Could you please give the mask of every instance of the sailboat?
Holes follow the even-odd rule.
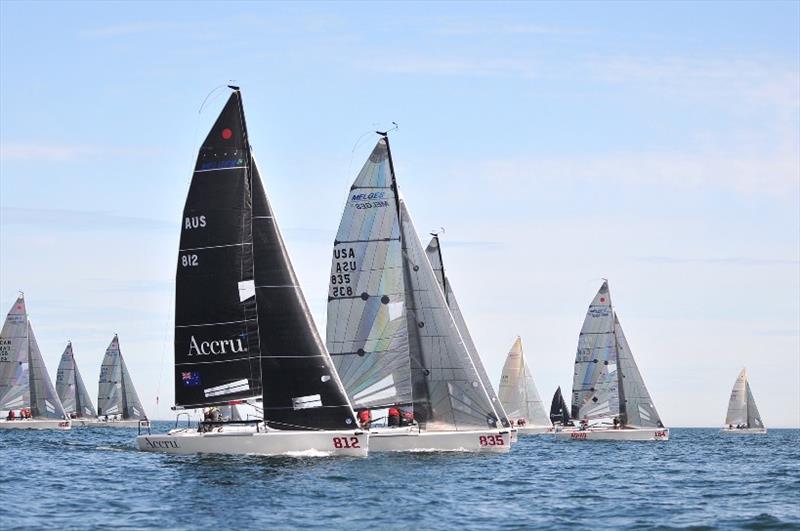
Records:
[[[445,273],[439,235],[434,233],[425,250],[430,263],[434,271],[438,283],[444,294],[445,300],[452,314],[456,326],[460,333],[468,352],[492,403],[498,415],[502,426],[510,429],[512,443],[516,442],[517,434],[517,429],[512,426],[502,403],[495,392],[490,379],[469,331],[453,291],[452,283]]]
[[[363,425],[370,427],[371,451],[469,451],[508,452],[511,432],[503,426],[478,372],[409,215],[405,201],[399,196],[387,133],[379,133],[379,139],[351,188],[334,244],[328,299],[327,326],[327,345],[343,383]]]
[[[73,427],[84,427],[97,422],[97,414],[74,358],[72,343],[69,341],[62,355],[57,371],[56,384],[56,390],[66,413],[70,417]]]
[[[0,335],[0,425],[0,429],[70,429],[71,425],[48,374],[31,325],[27,313],[23,294],[20,295],[8,313]]]
[[[567,427],[573,427],[574,425],[570,417],[570,411],[563,397],[560,385],[555,392],[551,403],[550,414],[550,420],[553,425],[555,430],[558,431]]]
[[[767,430],[763,423],[752,393],[745,368],[743,368],[739,374],[732,389],[725,421],[726,426],[721,431],[724,433],[747,434],[766,434]]]
[[[669,440],[669,431],[662,423],[636,364],[611,301],[608,282],[604,281],[589,307],[580,333],[575,362],[572,395],[571,417],[580,422],[577,430],[565,430],[556,433],[555,437],[576,440]]]
[[[106,427],[131,428],[139,427],[145,428],[150,426],[140,400],[134,386],[120,349],[118,336],[115,334],[106,351],[101,365],[98,390],[98,420],[95,426]]]
[[[521,339],[518,335],[507,356],[501,375],[499,394],[500,400],[505,410],[516,424],[519,435],[529,435],[551,432],[553,427],[547,416],[541,399],[537,390],[529,367],[525,360],[522,347]]]
[[[250,147],[239,88],[231,86],[230,96],[200,149],[184,209],[176,278],[174,362],[176,409],[195,409],[262,400],[263,420],[201,423],[197,428],[174,429],[165,434],[139,436],[136,443],[141,450],[180,453],[343,455],[367,456],[369,435],[357,427],[355,415],[309,311],[267,197]]]

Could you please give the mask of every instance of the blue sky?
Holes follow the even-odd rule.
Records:
[[[96,381],[104,349],[116,331],[146,408],[160,419],[170,417],[172,296],[181,212],[198,145],[225,99],[218,89],[197,113],[208,93],[231,80],[242,86],[251,140],[309,304],[323,333],[330,252],[349,186],[376,139],[368,132],[398,122],[392,141],[399,183],[420,232],[442,227],[445,263],[473,336],[495,382],[516,334],[520,334],[541,393],[548,402],[556,386],[570,388],[574,353],[584,312],[603,276],[608,278],[625,332],[663,419],[669,425],[718,425],[723,421],[730,387],[744,365],[767,425],[800,426],[800,6],[797,2],[613,3],[197,3],[0,3],[0,8],[0,304],[10,307],[19,288],[25,291],[34,325],[51,374],[68,338],[72,340],[85,380]]]

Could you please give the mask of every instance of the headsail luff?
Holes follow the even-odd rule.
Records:
[[[108,347],[101,365],[98,392],[98,405],[97,412],[99,416],[121,415],[123,419],[145,419],[146,415],[132,381],[120,349],[118,337],[116,334]]]
[[[663,427],[662,423],[636,364],[611,302],[608,282],[604,281],[588,309],[580,335],[576,356],[573,386],[571,416],[575,419],[595,419],[617,417],[626,425],[641,427]]]
[[[438,235],[434,235],[426,248],[426,253],[439,283],[458,329],[489,397],[504,427],[510,426],[508,416],[501,401],[496,393],[469,331],[452,287],[452,283],[445,273],[440,241]]]
[[[414,414],[421,427],[430,430],[459,430],[496,424],[497,416],[457,328],[403,201],[398,198],[388,139],[383,134],[351,189],[335,243],[328,303],[328,343],[347,390],[356,407],[376,408],[391,405],[412,405]],[[338,273],[354,272],[340,278]]]
[[[726,415],[725,424],[736,426],[744,426],[748,428],[761,428],[764,426],[754,400],[747,377],[746,369],[743,368],[737,377],[733,387],[729,400],[728,410]]]
[[[56,389],[63,406],[68,415],[74,414],[79,418],[85,417],[94,419],[97,415],[86,387],[74,358],[74,354],[71,342],[68,342],[61,359],[57,370]]]
[[[265,422],[273,429],[300,430],[346,429],[355,427],[354,414],[331,360],[317,331],[297,280],[250,148],[240,91],[232,86],[233,91],[200,149],[185,208],[176,278],[176,319],[175,354],[176,404],[185,407],[198,407],[210,404],[226,404],[247,398],[261,396]]]
[[[551,423],[555,425],[558,424],[566,426],[570,423],[570,413],[562,394],[560,385],[555,392],[551,403],[550,416]]]
[[[62,419],[67,417],[45,365],[29,319],[28,322],[28,351],[30,368],[29,372],[30,382],[30,406],[32,418],[39,418]]]
[[[525,360],[521,340],[518,336],[508,354],[501,374],[500,387],[500,400],[509,416],[513,420],[524,419],[529,426],[550,426],[551,424],[544,409],[544,406],[534,383],[531,372]]]

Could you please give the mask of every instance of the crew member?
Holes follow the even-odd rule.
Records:
[[[358,412],[358,420],[361,428],[365,429],[369,429],[371,422],[371,411],[368,409],[364,409]]]
[[[388,419],[387,424],[391,427],[399,427],[401,423],[400,421],[401,415],[399,409],[393,406],[388,409]]]
[[[414,424],[414,416],[413,411],[409,410],[402,410],[401,413],[401,418],[400,422],[401,426],[409,426]]]
[[[16,420],[16,415],[14,410],[9,410],[9,412],[7,416],[7,420]]]

